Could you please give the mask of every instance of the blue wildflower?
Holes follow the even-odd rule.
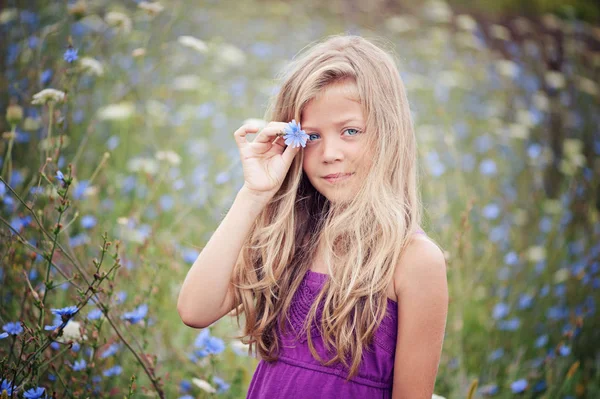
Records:
[[[195,341],[195,347],[198,348],[194,353],[199,357],[203,357],[207,356],[211,354],[218,354],[224,351],[225,347],[224,341],[217,337],[211,336],[208,329],[205,329],[199,333]]]
[[[131,324],[135,324],[139,322],[147,315],[148,309],[148,305],[146,304],[142,304],[132,311],[130,312],[126,312],[122,317],[122,319],[128,320]]]
[[[64,183],[64,175],[59,169],[56,174],[56,178],[62,182]]]
[[[533,392],[538,393],[543,391],[546,390],[547,386],[545,380],[540,380],[542,381],[537,382],[533,388]]]
[[[21,322],[9,322],[3,326],[3,330],[7,333],[14,336],[18,335],[23,332],[23,328],[20,323]]]
[[[114,376],[118,375],[122,373],[122,367],[118,365],[115,366],[104,371],[103,374],[106,377]]]
[[[101,310],[97,308],[92,310],[88,313],[87,318],[90,320],[94,320],[99,319],[102,315],[103,314]]]
[[[192,396],[188,394],[186,395],[184,395],[178,398],[179,399],[194,399],[194,396]]]
[[[558,349],[558,353],[562,356],[564,357],[569,355],[571,353],[571,349],[563,344],[561,344]]]
[[[226,392],[229,388],[230,386],[231,385],[227,383],[222,379],[220,377],[214,376],[213,379],[214,384],[218,385],[217,386],[217,393],[222,393]]]
[[[100,358],[104,359],[115,354],[119,351],[120,347],[117,343],[112,343],[100,356]]]
[[[504,350],[501,348],[499,348],[492,352],[488,357],[488,361],[492,362],[501,358],[504,354]]]
[[[493,310],[492,317],[497,320],[497,319],[501,319],[508,315],[509,311],[509,306],[504,303],[499,303],[497,304],[496,304]]]
[[[7,337],[10,335],[6,332],[0,334],[0,339],[2,339]]]
[[[61,316],[62,320],[64,321],[68,320],[74,316],[74,315],[78,310],[77,306],[69,306],[64,308],[58,309],[52,309],[51,311],[53,314]]]
[[[480,173],[484,175],[494,175],[497,173],[497,169],[496,164],[493,160],[489,159],[484,159],[480,164]]]
[[[487,396],[491,396],[496,395],[499,391],[497,384],[487,384],[489,385],[482,386],[479,391],[482,395]]]
[[[189,264],[191,264],[196,260],[199,255],[199,251],[195,249],[191,248],[187,248],[182,250],[182,257],[185,262]]]
[[[75,361],[76,362],[72,365],[72,369],[75,371],[80,371],[85,369],[87,365],[86,361],[83,359]]]
[[[180,389],[182,393],[186,393],[189,392],[192,387],[191,382],[187,380],[182,380],[179,385]]]
[[[78,49],[77,49],[70,47],[65,51],[65,52],[63,57],[66,62],[71,63],[77,60],[78,58]]]
[[[284,133],[285,144],[290,145],[294,148],[300,146],[305,147],[307,141],[309,137],[301,127],[299,123],[298,124],[295,119],[290,122],[287,125],[284,129],[285,135]]]
[[[63,322],[61,317],[57,315],[56,315],[51,325],[46,325],[44,328],[44,330],[49,331],[54,330],[60,326]]]
[[[0,385],[0,392],[6,390],[9,397],[11,397],[13,393],[13,389],[15,393],[19,387],[14,386],[14,384],[6,379],[4,379]]]
[[[35,388],[32,388],[23,393],[24,398],[29,399],[38,399],[43,397],[44,396],[45,388],[39,387]]]
[[[499,330],[508,331],[513,331],[517,330],[520,326],[520,319],[516,317],[513,318],[508,320],[498,322],[498,328]]]
[[[528,385],[527,381],[524,379],[519,379],[511,384],[511,389],[513,393],[521,393],[525,391]]]
[[[81,222],[80,222],[82,227],[86,229],[90,229],[94,227],[96,225],[97,221],[96,217],[95,217],[92,215],[86,215],[82,217]]]

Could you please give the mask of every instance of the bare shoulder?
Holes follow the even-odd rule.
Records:
[[[444,254],[442,250],[434,241],[427,237],[420,235],[415,235],[411,240],[405,249],[395,269],[394,276],[394,284],[396,296],[400,300],[401,293],[405,291],[407,287],[426,287],[431,288],[443,286],[447,284],[446,271],[446,262]]]

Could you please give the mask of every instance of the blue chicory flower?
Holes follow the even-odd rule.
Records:
[[[128,320],[131,324],[135,324],[139,322],[147,315],[148,309],[148,305],[146,304],[142,304],[132,311],[130,312],[126,312],[122,317],[122,319]]]
[[[284,129],[285,135],[283,136],[285,140],[285,144],[293,147],[291,148],[302,146],[304,148],[309,137],[301,127],[299,123],[297,123],[295,119],[290,122],[287,125]]]
[[[87,365],[86,361],[83,359],[73,362],[75,363],[72,365],[72,369],[75,371],[80,371],[85,369]]]
[[[64,308],[58,309],[50,309],[53,314],[61,316],[61,317],[63,321],[68,320],[73,317],[73,316],[78,310],[77,306],[69,306]]]
[[[511,384],[511,389],[513,393],[521,393],[525,391],[528,385],[527,381],[524,379],[519,379]]]
[[[118,365],[108,369],[103,372],[103,375],[107,377],[114,376],[121,374],[122,370],[122,367]]]
[[[18,389],[18,387],[14,386],[12,382],[7,380],[8,379],[4,379],[0,385],[0,392],[6,390],[9,397],[11,397],[13,393],[13,390],[15,393]]]
[[[63,57],[66,62],[71,63],[77,60],[78,58],[78,49],[77,49],[70,47],[65,51],[65,52]]]
[[[23,393],[24,398],[29,399],[38,399],[43,397],[44,396],[45,388],[39,387],[35,388],[32,388]]]
[[[23,332],[23,329],[19,321],[15,322],[10,322],[6,324],[3,326],[3,330],[7,333],[14,336],[18,335]]]

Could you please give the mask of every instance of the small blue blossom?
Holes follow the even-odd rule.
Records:
[[[7,333],[14,336],[18,335],[23,332],[23,327],[22,327],[20,322],[9,322],[3,326],[3,330]]]
[[[496,304],[493,310],[492,317],[497,320],[500,319],[504,318],[509,312],[509,306],[504,303],[500,303]]]
[[[13,388],[15,393],[18,389],[18,387],[14,386],[12,382],[7,380],[8,379],[4,379],[0,385],[0,392],[6,390],[9,397],[11,397],[13,393]]]
[[[44,328],[44,330],[49,331],[54,330],[60,326],[63,322],[61,317],[57,315],[56,315],[51,325],[46,325]]]
[[[309,137],[301,127],[299,123],[298,124],[295,119],[290,122],[287,125],[284,129],[285,135],[283,136],[285,140],[285,145],[290,145],[294,148],[300,146],[305,147],[307,141]]]
[[[482,395],[487,396],[491,396],[496,395],[499,391],[497,384],[487,384],[489,385],[482,386],[479,390]]]
[[[63,57],[66,62],[71,63],[77,60],[78,58],[78,49],[77,49],[70,47],[65,52]]]
[[[199,357],[205,357],[211,354],[218,354],[224,351],[225,347],[224,341],[217,337],[211,336],[208,329],[205,329],[199,333],[196,339],[194,344],[197,349],[194,353]]]
[[[39,387],[35,388],[32,388],[24,392],[23,396],[27,399],[38,399],[43,397],[44,396],[45,388]]]
[[[120,347],[121,346],[116,343],[112,343],[100,356],[100,358],[104,359],[115,354],[119,351]]]
[[[118,365],[115,366],[104,371],[103,374],[106,377],[114,376],[118,375],[122,373],[122,367]]]
[[[135,324],[139,322],[147,315],[148,309],[148,305],[146,304],[142,304],[132,311],[130,312],[126,312],[122,317],[122,319],[128,320],[131,324]]]
[[[0,339],[3,339],[9,336],[10,335],[6,332],[2,333],[0,333]]]
[[[64,175],[59,169],[56,174],[56,178],[62,182],[64,183]]]
[[[182,393],[186,393],[189,392],[192,387],[191,382],[187,380],[182,380],[179,385],[180,389]]]
[[[227,391],[229,389],[230,385],[230,384],[227,383],[222,379],[220,377],[214,376],[213,379],[214,384],[216,384],[217,388],[217,393],[223,393]]]
[[[69,306],[64,308],[58,309],[50,309],[53,314],[61,316],[61,317],[63,321],[68,320],[73,317],[73,316],[78,310],[77,306]]]
[[[524,379],[519,379],[511,384],[511,389],[513,393],[521,393],[525,391],[528,385],[527,381]]]
[[[97,308],[92,310],[88,313],[87,318],[90,320],[95,320],[99,319],[102,315],[103,314],[101,310]]]
[[[86,360],[82,359],[74,362],[73,366],[72,364],[72,369],[75,371],[79,371],[84,370],[87,366]]]
[[[81,222],[81,226],[86,229],[90,229],[94,227],[96,225],[97,221],[96,217],[92,215],[86,215],[82,217]]]
[[[558,349],[558,351],[559,355],[564,357],[569,355],[571,353],[571,349],[563,344],[561,344]]]
[[[543,391],[546,390],[547,386],[546,382],[545,380],[541,380],[534,385],[533,390],[534,393],[538,393]]]

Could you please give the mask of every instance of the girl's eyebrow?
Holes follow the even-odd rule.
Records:
[[[334,125],[339,126],[343,125],[347,123],[352,122],[363,123],[358,121],[358,119],[354,117],[350,117],[350,118],[336,122]],[[302,129],[305,130],[318,130],[318,129],[313,127],[307,126],[302,125]]]

